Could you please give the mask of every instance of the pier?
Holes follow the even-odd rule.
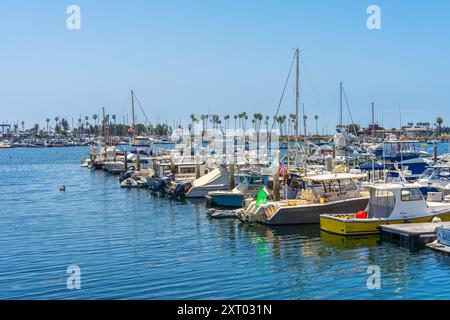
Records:
[[[383,238],[388,239],[392,241],[398,242],[402,245],[411,248],[420,248],[425,246],[433,242],[436,238],[436,234],[435,230],[437,226],[450,227],[450,222],[443,222],[435,223],[431,222],[429,223],[410,223],[390,225],[384,225],[380,226],[380,231]]]

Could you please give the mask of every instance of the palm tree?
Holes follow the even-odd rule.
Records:
[[[320,116],[316,115],[314,117],[316,125],[316,135],[319,135],[318,130],[318,119],[319,117]]]
[[[49,133],[49,128],[48,125],[49,127],[50,118],[46,118],[47,128],[47,133]]]
[[[24,125],[25,123],[22,119],[21,124],[22,128],[22,132],[24,132]]]
[[[237,123],[238,115],[234,115],[234,121],[235,119],[234,123],[235,131],[237,128]]]
[[[204,139],[205,131],[205,127],[206,115],[201,115],[201,117],[200,117],[202,121],[202,142]]]
[[[228,114],[224,116],[225,124],[225,131],[226,131],[228,127],[228,123],[230,118],[230,114],[229,116]]]
[[[98,123],[97,119],[98,121],[98,116],[97,114],[93,114],[92,117],[95,122],[95,134],[98,135]]]
[[[438,125],[438,135],[440,134],[441,130],[442,123],[444,122],[443,118],[442,117],[438,117],[436,118],[436,122]]]
[[[113,129],[113,136],[117,135],[115,134],[116,130],[116,116],[115,114],[111,114],[113,115],[111,116],[113,120],[114,124]]]

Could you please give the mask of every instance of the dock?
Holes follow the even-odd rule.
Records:
[[[398,242],[402,245],[412,248],[419,248],[431,243],[436,240],[436,234],[435,230],[437,226],[450,227],[450,222],[441,222],[435,223],[431,222],[429,223],[410,223],[400,224],[384,225],[380,226],[380,231],[383,238],[391,240]]]

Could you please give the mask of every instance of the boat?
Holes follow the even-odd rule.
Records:
[[[211,191],[226,190],[229,188],[229,177],[228,172],[226,166],[221,166],[213,170],[207,174],[197,179],[192,182],[192,186],[184,195],[186,199],[193,198],[204,198],[206,194]]]
[[[229,186],[229,179],[228,172],[225,166],[221,166],[218,168],[214,169],[205,175],[198,178],[191,182],[186,181],[182,181],[177,183],[171,183],[165,190],[166,194],[171,195],[177,197],[183,197],[189,199],[200,198],[204,198],[206,194],[211,191],[224,190],[228,190]]]
[[[10,142],[6,140],[5,141],[1,141],[0,144],[0,148],[11,148],[12,146]]]
[[[435,217],[443,221],[450,221],[450,202],[444,201],[442,193],[438,192],[429,192],[426,199],[420,190],[421,185],[417,183],[386,183],[382,184],[376,184],[369,186],[370,198],[367,208],[361,211],[348,211],[354,213],[334,214],[322,214],[320,217],[321,230],[336,234],[349,235],[378,234],[380,225],[409,223],[432,222]]]
[[[438,191],[442,192],[444,196],[450,196],[450,165],[448,164],[439,165],[431,166],[425,170],[425,172],[417,179],[417,183],[419,183],[422,187],[421,189],[422,193],[426,193],[429,191]]]
[[[376,157],[384,163],[386,167],[396,167],[404,171],[409,171],[408,178],[410,180],[417,179],[426,169],[430,164],[430,160],[426,159],[427,153],[420,150],[419,147],[419,141],[406,139],[395,139],[394,137],[390,137],[389,139],[376,146],[372,151]]]
[[[447,225],[439,225],[435,228],[436,236],[436,240],[430,243],[426,244],[426,247],[436,252],[441,253],[446,255],[450,255],[450,227]]]
[[[246,173],[238,174],[234,177],[239,179],[239,183],[233,190],[229,191],[212,191],[208,193],[205,197],[207,200],[207,204],[216,206],[227,207],[239,208],[244,206],[245,199],[249,197],[256,197],[257,193],[260,188],[264,188],[269,185],[269,180],[268,176],[261,175],[257,174]]]
[[[326,212],[331,213],[341,213],[357,211],[365,209],[369,200],[369,195],[367,191],[358,189],[357,181],[367,178],[367,174],[341,173],[330,173],[319,175],[302,177],[305,187],[298,194],[296,199],[291,200],[269,201],[266,204],[258,205],[256,201],[252,202],[242,215],[242,220],[250,222],[258,222],[270,225],[307,224],[318,224],[320,221],[320,215]]]

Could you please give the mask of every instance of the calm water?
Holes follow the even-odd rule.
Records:
[[[79,162],[83,148],[0,150],[0,205],[0,299],[407,299],[450,299],[450,259],[428,250],[414,252],[387,242],[382,242],[376,237],[349,240],[341,237],[320,233],[319,226],[270,228],[265,226],[250,226],[234,220],[210,220],[205,214],[204,204],[186,204],[148,196],[147,190],[126,190],[119,188],[115,177],[81,168]],[[366,286],[368,265],[379,265],[382,271],[381,290],[368,290]],[[70,290],[66,288],[67,266],[77,264],[81,269],[81,290]],[[58,187],[66,184],[66,193],[59,192]]]

